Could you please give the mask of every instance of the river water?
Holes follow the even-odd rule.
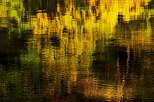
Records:
[[[153,102],[154,100],[154,19],[154,0],[74,0],[0,0],[0,77],[0,102]]]

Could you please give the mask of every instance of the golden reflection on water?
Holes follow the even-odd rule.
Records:
[[[130,31],[126,29],[122,32],[117,30],[125,26],[131,27],[132,25],[127,24],[131,21],[139,19],[143,16],[145,11],[144,7],[148,4],[149,0],[139,0],[137,1],[133,0],[129,1],[125,0],[124,1],[116,0],[109,1],[103,0],[98,1],[96,0],[91,0],[88,4],[87,8],[80,8],[75,9],[74,1],[69,1],[65,2],[68,7],[67,7],[64,15],[61,11],[64,9],[59,6],[57,7],[57,11],[53,19],[50,19],[47,13],[39,10],[35,17],[31,19],[31,28],[33,31],[34,35],[32,39],[35,40],[33,44],[38,44],[37,49],[39,53],[43,54],[43,59],[47,60],[45,62],[48,67],[44,72],[47,78],[53,75],[56,79],[49,83],[48,85],[49,94],[53,95],[54,94],[53,90],[60,89],[60,83],[62,79],[66,81],[66,85],[68,89],[66,89],[67,93],[71,93],[71,84],[75,82],[80,82],[79,87],[84,87],[84,91],[80,92],[88,97],[101,97],[106,98],[109,102],[113,99],[118,102],[124,98],[129,98],[133,97],[135,92],[136,82],[132,83],[135,86],[128,87],[124,87],[126,78],[120,78],[118,83],[114,85],[110,84],[106,84],[105,87],[101,87],[98,82],[95,78],[86,78],[82,80],[78,79],[78,75],[79,77],[81,73],[89,75],[93,73],[90,68],[92,63],[92,58],[89,58],[95,50],[95,41],[101,39],[107,39],[112,38],[119,39],[120,46],[126,46],[128,55],[127,61],[129,65],[129,53],[130,48],[133,48],[139,51],[140,49],[149,50],[148,45],[151,45],[152,41],[151,40],[151,27],[147,24],[147,28],[142,30],[137,31],[133,31],[130,27]],[[48,41],[48,38],[57,36],[61,40],[60,43],[59,48],[55,49],[50,44]],[[119,25],[118,20],[118,15],[123,15],[123,21],[124,25]],[[45,36],[46,41],[45,41],[43,46],[47,46],[43,48],[40,42],[42,37],[41,35]],[[135,75],[133,75],[132,81],[139,80],[135,78]],[[122,74],[117,70],[116,74]],[[126,38],[121,36],[125,35],[126,32]],[[120,28],[116,28],[116,26],[120,26]],[[80,68],[81,72],[77,70]],[[127,36],[131,36],[129,39]],[[128,65],[126,67],[130,66]]]
[[[26,27],[20,27],[25,29],[32,30],[32,34],[30,38],[28,38],[27,45],[28,52],[20,55],[21,62],[26,63],[35,62],[39,67],[40,62],[42,67],[41,72],[43,73],[46,86],[44,90],[47,95],[46,98],[52,98],[56,95],[58,97],[65,94],[68,94],[74,98],[73,93],[74,92],[85,95],[85,97],[94,97],[98,98],[100,97],[107,101],[115,101],[119,102],[125,99],[129,99],[133,98],[137,95],[138,91],[138,85],[143,84],[142,82],[145,78],[144,73],[141,74],[139,78],[135,71],[134,72],[136,66],[130,65],[131,63],[131,54],[137,58],[143,60],[143,67],[142,72],[147,68],[151,69],[153,66],[152,58],[147,55],[142,55],[142,51],[143,52],[153,51],[153,40],[152,35],[153,29],[150,24],[149,20],[153,11],[146,9],[150,0],[89,0],[91,1],[84,0],[83,4],[87,6],[79,7],[81,6],[75,6],[76,0],[70,0],[64,1],[65,7],[61,7],[60,1],[57,5],[57,9],[56,13],[51,13],[52,17],[48,15],[51,15],[45,10],[37,10],[36,15],[31,15],[27,13],[29,22],[27,23],[21,24],[21,15],[24,16],[24,14],[18,13],[24,11],[23,3],[17,0],[18,5],[21,10],[12,9],[12,10],[7,7],[4,0],[2,0],[3,2],[0,6],[2,10],[0,14],[0,18],[14,18],[18,22],[19,27],[24,25]],[[104,53],[104,56],[110,57],[106,51],[105,53],[106,47],[112,46],[110,41],[115,40],[113,46],[119,46],[119,49],[123,47],[127,49],[125,50],[126,56],[126,60],[120,62],[120,55],[115,55],[112,60],[113,60],[113,70],[109,64],[107,62],[109,71],[102,72],[104,76],[110,79],[99,79],[97,73],[92,69],[94,60],[100,60],[95,58],[94,53]],[[6,20],[1,20],[0,27],[9,27],[10,23],[8,19]],[[102,64],[100,67],[105,69],[107,67]],[[24,83],[31,79],[24,78]],[[12,5],[11,8],[14,8],[15,3],[9,3]],[[124,67],[126,71],[120,71]],[[106,61],[105,57],[101,58]],[[101,41],[98,45],[97,41]],[[124,62],[124,65],[120,64]]]
[[[144,6],[146,6],[150,0],[141,0],[137,1],[133,0],[129,1],[125,0],[123,1],[117,0],[113,0],[109,1],[103,0],[98,1],[96,0],[90,0],[92,1],[88,3],[88,7],[77,7],[79,8],[75,9],[74,1],[70,0],[71,1],[66,2],[67,7],[64,14],[62,11],[63,8],[59,6],[57,7],[57,11],[55,16],[53,20],[49,20],[50,18],[48,17],[46,12],[42,13],[40,13],[44,11],[38,11],[36,18],[32,19],[31,24],[33,31],[34,29],[34,34],[49,34],[54,31],[58,32],[61,34],[63,28],[67,28],[70,32],[71,33],[80,33],[83,29],[84,31],[82,32],[90,33],[90,34],[94,32],[105,33],[105,32],[108,33],[107,37],[111,37],[110,36],[109,34],[114,32],[114,29],[116,25],[118,22],[118,15],[124,15],[123,20],[127,22],[131,20],[134,20],[140,18],[140,15],[142,18],[142,14],[144,11]],[[80,30],[79,28],[80,26]]]

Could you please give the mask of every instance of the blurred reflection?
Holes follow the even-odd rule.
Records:
[[[0,7],[3,10],[0,14],[0,32],[1,36],[0,41],[0,74],[3,78],[0,78],[0,101],[6,102],[11,101],[15,102],[20,100],[36,102],[41,101],[61,102],[66,101],[66,102],[99,101],[118,101],[116,102],[125,101],[153,101],[153,94],[152,83],[153,73],[153,31],[154,29],[153,24],[154,20],[153,15],[153,1],[147,0],[92,0],[88,1],[84,0],[36,0],[14,0],[14,2],[1,0]]]

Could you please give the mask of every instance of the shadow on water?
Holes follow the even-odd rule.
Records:
[[[26,48],[27,44],[26,43],[28,38],[29,37],[25,36],[24,32],[22,33],[22,37],[19,37],[19,34],[15,32],[11,32],[11,34],[9,33],[9,29],[7,28],[0,28],[0,35],[1,33],[0,42],[0,49],[1,47],[0,54],[0,64],[4,65],[5,66],[12,64],[17,62],[19,64],[20,57],[19,59],[19,57],[22,51],[22,50],[26,50],[27,46]],[[28,35],[28,33],[25,34]]]
[[[51,42],[51,45],[56,47],[60,47],[60,38],[58,37],[52,37],[50,38]]]

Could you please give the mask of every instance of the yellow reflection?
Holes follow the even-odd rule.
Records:
[[[61,85],[61,81],[64,81],[68,89],[67,88],[69,94],[72,90],[71,87],[72,83],[78,83],[78,75],[82,73],[79,70],[85,71],[83,73],[88,75],[93,72],[90,69],[92,62],[92,58],[90,57],[95,49],[95,45],[94,41],[104,38],[111,38],[115,37],[114,33],[120,33],[115,31],[117,24],[118,26],[118,15],[123,15],[123,21],[126,25],[132,20],[136,20],[141,17],[141,15],[144,11],[144,6],[146,6],[150,0],[109,0],[91,0],[88,4],[88,9],[84,10],[79,9],[75,10],[75,5],[73,0],[69,0],[65,2],[67,6],[66,9],[65,14],[61,13],[63,8],[58,5],[56,14],[55,14],[53,19],[49,18],[47,13],[39,10],[35,17],[31,19],[31,28],[34,34],[33,38],[29,39],[29,43],[32,43],[34,49],[36,49],[39,54],[41,54],[43,60],[45,60],[43,64],[48,67],[43,70],[46,78],[54,77],[53,82],[49,83],[47,88],[49,95],[53,95],[56,89],[60,89]],[[99,88],[98,80],[92,79],[87,78],[80,82],[80,84],[83,84],[85,89],[84,94],[88,96],[95,96],[104,97],[111,101],[114,97],[118,100],[122,100],[124,93],[124,87],[125,82],[121,80],[116,86],[108,85],[112,87],[107,87]],[[130,31],[131,36],[132,35],[131,39],[125,39],[118,37],[116,39],[121,39],[126,43],[125,46],[131,47],[136,49],[135,47],[140,44],[146,44],[146,41],[149,42],[150,32],[149,34],[149,29],[145,31]],[[60,40],[58,47],[56,46],[52,46],[51,38]],[[134,90],[131,88],[126,88],[125,92],[127,92],[128,96],[131,96]],[[45,39],[42,46],[42,40],[40,39]],[[60,94],[62,91],[58,90]],[[135,39],[139,39],[136,42]]]
[[[12,27],[12,25],[15,25],[10,21],[13,20],[14,20],[18,23],[14,26],[18,26],[21,27],[21,20],[22,22],[21,18],[24,17],[24,13],[23,12],[25,9],[23,5],[23,4],[22,0],[12,0],[14,1],[10,0],[5,1],[7,0],[1,0],[0,3],[0,10],[1,8],[0,16],[1,20],[0,21],[0,27]]]
[[[75,10],[75,7],[76,9],[74,2],[71,0],[66,2],[65,2],[67,6],[66,11],[64,16],[63,14],[61,8],[58,3],[57,10],[58,8],[58,11],[56,16],[53,20],[49,20],[46,13],[42,13],[39,10],[35,18],[32,19],[32,24],[31,24],[33,31],[34,29],[34,34],[44,34],[48,33],[49,34],[54,31],[61,33],[64,27],[65,27],[72,33],[73,30],[75,34],[81,33],[80,32],[83,30],[83,28],[86,33],[91,34],[97,31],[98,32],[102,34],[105,33],[105,36],[109,38],[110,37],[113,35],[109,35],[114,32],[115,27],[117,23],[118,16],[119,14],[124,16],[124,21],[130,22],[128,21],[133,20],[134,20],[140,17],[142,13],[144,10],[144,6],[146,6],[150,0],[137,0],[139,1],[133,0],[110,0],[112,1],[102,0],[98,1],[96,0],[92,0],[89,2],[88,9],[86,10],[79,10],[81,9]],[[100,5],[95,5],[98,4]],[[79,28],[80,25],[80,30]]]

